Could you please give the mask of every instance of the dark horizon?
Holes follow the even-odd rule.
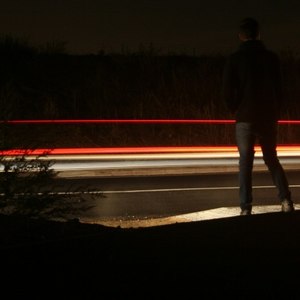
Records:
[[[71,54],[96,54],[102,50],[106,52],[137,51],[141,45],[153,45],[154,49],[160,49],[164,53],[174,52],[178,53],[199,54],[227,53],[235,49],[239,42],[237,36],[237,25],[240,19],[247,16],[253,16],[261,23],[262,31],[262,39],[267,46],[277,51],[290,49],[296,52],[300,51],[300,42],[297,38],[300,33],[300,24],[298,20],[300,9],[300,2],[295,0],[289,0],[282,3],[272,0],[259,1],[213,0],[206,2],[194,0],[166,0],[162,1],[152,0],[79,0],[53,1],[47,0],[41,1],[31,0],[21,3],[16,0],[3,0],[1,5],[0,13],[1,19],[0,36],[8,34],[20,38],[24,38],[35,46],[43,45],[50,42],[66,43],[66,51]]]

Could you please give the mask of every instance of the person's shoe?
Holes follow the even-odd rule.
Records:
[[[284,199],[281,203],[281,208],[282,212],[288,213],[289,212],[293,212],[295,210],[294,207],[293,202],[290,200],[285,199],[285,201]]]
[[[247,215],[251,215],[251,210],[249,209],[242,209],[240,213],[241,216]]]

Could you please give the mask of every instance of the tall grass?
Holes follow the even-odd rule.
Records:
[[[162,55],[152,49],[145,51],[106,54],[100,50],[98,55],[68,55],[62,44],[34,49],[22,41],[10,39],[0,39],[0,51],[3,55],[0,58],[3,68],[0,90],[0,103],[3,119],[174,119],[229,119],[233,118],[220,99],[220,91],[225,55],[203,55],[197,56],[181,54]],[[234,144],[234,129],[232,125],[161,125],[153,124],[127,125],[123,124],[99,125],[88,125],[53,125],[9,127],[10,133],[17,137],[14,147],[17,147],[30,137],[42,147],[125,146]],[[282,119],[299,119],[300,113],[298,102],[300,95],[300,65],[299,58],[291,52],[281,52],[281,58],[286,106],[282,112]],[[300,134],[297,126],[280,126],[279,143],[299,143]],[[4,113],[8,106],[10,113]]]

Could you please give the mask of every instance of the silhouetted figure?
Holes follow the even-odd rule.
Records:
[[[249,215],[252,211],[252,173],[254,157],[255,152],[254,147],[257,139],[262,149],[264,162],[267,166],[272,176],[273,181],[279,192],[278,196],[281,203],[281,211],[288,212],[294,211],[294,207],[285,173],[278,159],[276,150],[277,142],[277,130],[280,108],[283,100],[282,91],[281,74],[279,56],[266,48],[260,38],[260,31],[258,22],[252,18],[247,18],[241,21],[239,29],[239,38],[241,42],[240,48],[229,56],[224,68],[223,79],[222,96],[228,107],[235,114],[236,122],[236,140],[239,153],[239,191],[241,215]]]

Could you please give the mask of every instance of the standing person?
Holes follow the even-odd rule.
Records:
[[[239,192],[241,215],[250,215],[252,211],[252,175],[254,156],[255,152],[254,147],[257,139],[261,147],[264,161],[270,171],[274,185],[277,187],[282,212],[290,212],[294,211],[294,207],[286,176],[277,156],[277,124],[279,117],[280,108],[283,100],[282,94],[280,62],[278,56],[272,51],[268,50],[260,39],[260,30],[258,22],[252,18],[246,18],[241,21],[239,29],[240,48],[229,56],[225,65],[223,75],[222,97],[230,111],[235,114],[236,126],[236,140],[239,153]]]

